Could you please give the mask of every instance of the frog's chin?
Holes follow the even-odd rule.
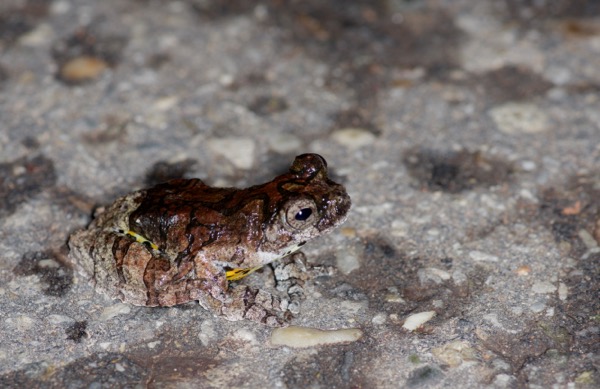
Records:
[[[286,247],[276,252],[259,251],[257,254],[261,263],[267,264],[280,259],[289,255],[295,252],[301,248],[306,242],[302,241]]]

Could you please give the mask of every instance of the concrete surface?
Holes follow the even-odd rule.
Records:
[[[594,388],[600,384],[600,3],[591,0],[521,1],[276,1],[6,0],[0,6],[0,387],[140,387],[407,388],[469,387]],[[212,316],[195,304],[166,309],[134,307],[105,299],[71,271],[64,254],[69,233],[88,224],[94,208],[130,191],[173,177],[200,177],[212,185],[243,186],[263,182],[286,169],[295,155],[313,151],[325,156],[336,179],[346,184],[355,206],[343,228],[306,246],[305,252],[310,262],[338,266],[337,275],[312,279],[295,325],[321,329],[359,329],[359,340],[300,348],[271,343],[272,329],[248,322],[231,323]],[[435,316],[412,333],[401,326],[409,315],[434,310]],[[247,281],[272,286],[267,268]]]

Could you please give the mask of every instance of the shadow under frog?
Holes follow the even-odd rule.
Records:
[[[282,325],[290,318],[289,301],[279,299],[267,292],[241,284],[229,287],[228,282],[238,280],[260,267],[293,253],[309,240],[328,232],[345,221],[351,202],[345,188],[328,178],[326,161],[318,154],[304,154],[295,158],[289,172],[266,183],[245,189],[209,187],[198,179],[178,179],[124,196],[99,213],[88,228],[74,233],[69,240],[70,256],[79,271],[93,282],[97,289],[110,297],[139,306],[170,306],[196,300],[205,308],[229,320],[248,319],[274,326]]]

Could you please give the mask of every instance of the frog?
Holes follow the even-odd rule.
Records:
[[[317,154],[308,153],[296,156],[287,172],[268,182],[243,189],[211,187],[198,178],[178,178],[147,189],[138,190],[119,198],[110,205],[97,209],[89,226],[73,233],[69,239],[69,256],[77,269],[102,294],[132,305],[150,307],[170,307],[194,301],[215,315],[231,321],[248,320],[276,327],[287,325],[297,312],[287,298],[282,298],[266,290],[244,284],[243,278],[268,264],[281,263],[272,274],[279,275],[285,285],[297,291],[299,286],[290,280],[306,281],[302,274],[306,267],[305,261],[289,258],[299,258],[298,250],[309,241],[332,231],[346,220],[351,206],[351,200],[344,186],[329,179],[326,159]]]

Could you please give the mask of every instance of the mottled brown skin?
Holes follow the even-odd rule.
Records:
[[[169,306],[197,300],[206,308],[231,320],[249,319],[279,326],[289,317],[287,303],[266,292],[241,285],[229,288],[226,272],[238,269],[242,277],[245,273],[292,253],[309,240],[328,232],[345,220],[351,204],[345,188],[329,179],[325,160],[317,154],[305,154],[296,157],[288,173],[277,177],[270,182],[245,189],[225,188],[211,188],[198,179],[178,179],[122,197],[100,214],[87,229],[74,233],[70,240],[71,256],[83,272],[93,279],[98,289],[111,297],[136,305],[151,306]]]

